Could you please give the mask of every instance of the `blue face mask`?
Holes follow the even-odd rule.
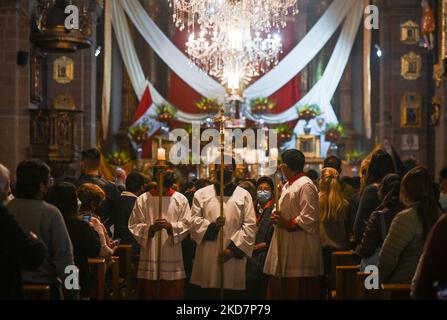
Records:
[[[257,199],[258,199],[260,203],[265,203],[269,201],[272,197],[271,191],[261,190],[257,192]]]
[[[447,194],[443,193],[441,193],[439,201],[439,203],[442,209],[447,212]]]

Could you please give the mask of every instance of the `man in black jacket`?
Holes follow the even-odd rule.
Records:
[[[120,194],[115,184],[107,180],[101,176],[99,171],[101,156],[101,154],[98,149],[94,148],[82,152],[81,167],[82,173],[77,182],[77,187],[78,187],[86,183],[91,183],[99,186],[106,194],[106,200],[99,206],[97,214],[100,216],[103,223],[107,227],[114,225],[120,209]]]
[[[33,269],[38,267],[44,260],[46,253],[46,247],[42,241],[38,240],[34,234],[26,235],[12,216],[8,214],[7,210],[3,205],[7,198],[9,193],[9,171],[4,166],[0,164],[0,263],[0,300],[16,300],[23,299],[23,286],[22,282],[21,269]]]
[[[122,243],[132,245],[135,253],[138,253],[139,249],[139,246],[136,240],[135,240],[128,227],[128,221],[134,207],[136,200],[140,195],[144,193],[144,189],[146,184],[146,179],[141,173],[133,172],[128,175],[125,182],[126,186],[126,191],[123,191],[120,198],[121,206],[119,213],[116,220],[115,227],[115,238],[120,238]]]

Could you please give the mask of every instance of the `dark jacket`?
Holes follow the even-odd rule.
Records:
[[[40,240],[32,239],[26,235],[12,216],[8,214],[7,209],[2,205],[0,205],[0,300],[14,300],[23,299],[23,286],[22,282],[21,269],[33,269],[38,267],[44,260],[47,250],[45,244]]]
[[[427,239],[417,270],[415,278],[413,279],[412,288],[412,294],[413,298],[426,300],[430,299],[434,300],[437,299],[437,290],[447,289],[447,214],[444,214],[433,228]],[[435,288],[433,284],[438,283],[440,288]]]
[[[374,211],[370,216],[361,241],[360,245],[357,247],[356,252],[359,256],[363,258],[367,258],[371,256],[375,253],[377,249],[381,247],[386,236],[390,226],[395,216],[401,211],[400,207],[393,209],[385,208],[382,210]],[[384,234],[382,233],[382,229],[379,215],[383,215],[384,220],[386,229]]]
[[[376,210],[380,204],[380,200],[378,194],[378,184],[373,184],[365,188],[365,189],[361,196],[354,224],[354,240],[357,245],[361,242],[369,217],[372,212]]]
[[[115,239],[121,239],[121,243],[126,244],[131,244],[137,253],[139,246],[137,242],[130,231],[128,227],[128,222],[138,196],[126,191],[121,194],[120,199],[120,208],[119,213],[116,219],[115,228]]]
[[[255,245],[262,243],[268,244],[264,250],[260,250],[254,251],[251,258],[249,258],[247,264],[248,278],[258,279],[260,275],[263,275],[263,272],[266,256],[269,249],[274,230],[274,225],[271,219],[271,215],[274,207],[273,203],[265,209],[262,213],[257,205],[256,213],[258,224],[258,228],[256,236]]]
[[[77,182],[77,188],[83,184],[88,183],[94,184],[100,187],[106,194],[106,198],[97,210],[98,215],[100,216],[103,223],[106,227],[110,227],[110,226],[115,224],[116,218],[119,214],[120,206],[120,193],[118,189],[115,184],[109,181],[102,177],[90,175],[82,174],[79,178]]]
[[[83,221],[76,217],[66,218],[67,229],[73,246],[74,258],[75,263],[79,270],[79,283],[81,287],[81,297],[90,297],[90,273],[88,261],[88,258],[94,258],[98,257],[101,247],[101,246],[98,234],[90,227],[88,223]]]

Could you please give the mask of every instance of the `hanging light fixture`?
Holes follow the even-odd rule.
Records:
[[[242,88],[253,78],[265,72],[278,63],[279,56],[282,51],[282,42],[278,30],[286,26],[287,15],[294,15],[298,13],[298,0],[169,0],[170,5],[173,9],[173,19],[176,27],[182,30],[187,29],[190,35],[186,44],[186,52],[194,63],[210,75],[219,79],[227,88],[230,94],[239,94]],[[195,31],[198,24],[199,30]]]

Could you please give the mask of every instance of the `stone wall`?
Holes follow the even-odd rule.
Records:
[[[30,106],[30,90],[29,63],[24,66],[18,66],[17,59],[17,55],[19,51],[30,52],[30,10],[28,1],[4,0],[0,2],[0,66],[1,70],[0,75],[0,161],[14,172],[17,164],[27,156],[27,149],[29,145],[29,114],[28,110]]]
[[[379,142],[383,144],[387,140],[394,146],[403,159],[414,158],[421,164],[427,166],[433,171],[432,159],[434,151],[431,147],[433,143],[433,134],[429,124],[431,96],[430,88],[431,84],[432,58],[428,51],[417,44],[407,44],[400,41],[401,25],[410,20],[420,24],[422,12],[419,0],[392,0],[384,1],[376,1],[380,11],[380,18],[379,43],[383,54],[380,60],[379,73],[371,76],[380,78],[379,99],[379,110],[372,110],[379,113],[378,134]],[[421,126],[417,128],[404,127],[401,122],[401,99],[405,93],[416,93],[422,97]],[[422,56],[422,72],[420,77],[414,81],[404,79],[401,75],[401,56],[413,52]],[[404,135],[416,135],[419,140],[419,149],[406,150],[403,140]]]

